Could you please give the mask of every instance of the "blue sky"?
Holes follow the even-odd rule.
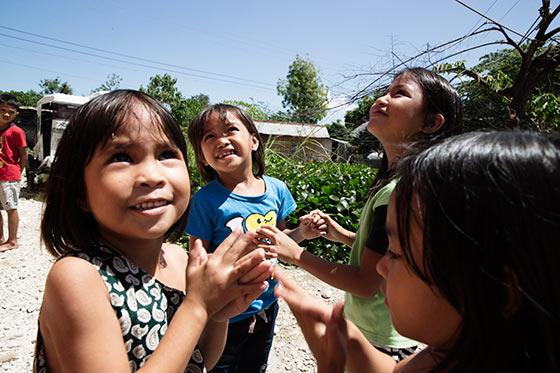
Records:
[[[373,79],[369,77],[347,81],[344,77],[383,68],[415,54],[420,50],[464,35],[480,23],[480,17],[452,0],[425,0],[380,1],[352,0],[289,0],[275,1],[261,0],[217,1],[157,0],[86,1],[78,0],[21,0],[3,2],[0,26],[0,54],[1,90],[37,90],[40,79],[59,77],[73,86],[75,94],[87,94],[106,80],[108,74],[116,73],[123,78],[121,88],[137,88],[148,83],[150,76],[167,72],[178,79],[177,86],[186,97],[201,93],[209,95],[211,103],[230,99],[263,102],[272,110],[282,109],[281,100],[276,91],[277,80],[285,78],[290,64],[298,54],[312,61],[318,69],[323,82],[329,89],[332,106],[354,93]],[[523,35],[537,17],[540,0],[463,0],[468,4]],[[448,52],[499,39],[496,33],[459,44]],[[473,65],[483,52],[497,49],[493,48],[456,56]],[[342,117],[343,110],[330,111],[326,121]],[[552,1],[551,7],[555,7],[559,1]]]

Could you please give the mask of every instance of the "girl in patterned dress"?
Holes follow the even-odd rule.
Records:
[[[128,90],[118,90],[96,97],[80,108],[67,127],[58,146],[47,187],[41,231],[47,250],[57,258],[48,275],[41,308],[34,371],[118,372],[123,371],[202,372],[214,365],[223,350],[228,318],[240,312],[265,289],[272,270],[263,250],[255,250],[252,235],[235,232],[209,257],[201,246],[192,247],[190,257],[178,245],[163,243],[178,238],[184,227],[190,192],[185,140],[175,120],[157,101],[144,93]]]

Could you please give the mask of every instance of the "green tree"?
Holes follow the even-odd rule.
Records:
[[[308,123],[316,123],[327,115],[327,90],[320,80],[316,67],[309,61],[297,55],[295,61],[290,65],[288,74],[285,80],[279,80],[277,87],[278,94],[283,97],[282,105],[287,109],[292,121]]]
[[[53,79],[43,79],[40,81],[39,86],[41,89],[40,93],[45,94],[61,93],[66,94],[73,94],[73,90],[68,82],[62,82],[58,76],[57,78]]]
[[[112,74],[107,75],[107,80],[98,87],[91,91],[92,93],[102,91],[110,91],[118,89],[123,79],[117,74],[114,73]]]
[[[236,106],[240,108],[254,120],[257,121],[264,121],[271,120],[270,118],[269,109],[262,103],[256,103],[251,98],[251,102],[248,102],[240,100],[225,100],[224,103]]]
[[[327,129],[331,138],[334,138],[342,140],[349,140],[350,136],[350,132],[348,128],[343,124],[341,120],[337,120],[337,121],[327,125],[326,126]]]
[[[11,90],[13,91],[0,91],[0,94],[7,93],[12,95],[15,96],[22,106],[26,106],[35,107],[37,103],[37,102],[42,96],[41,94],[35,91],[31,90],[25,91],[27,92],[21,91],[17,91]]]
[[[514,49],[503,49],[480,57],[479,63],[469,70],[465,69],[463,62],[440,65],[439,69],[444,71],[453,69],[464,75],[473,77],[473,79],[465,80],[458,84],[457,88],[462,98],[464,106],[464,125],[466,130],[473,130],[483,128],[502,128],[511,118],[511,111],[512,97],[507,94],[511,90],[522,63],[520,54]],[[531,126],[543,130],[554,130],[560,128],[560,71],[554,71],[534,85],[533,92],[527,96],[527,103],[524,113]]]
[[[183,96],[176,86],[177,80],[168,74],[160,75],[156,75],[151,77],[149,82],[146,88],[141,86],[139,90],[147,93],[161,102],[169,105],[173,114],[181,127],[186,129],[193,118],[209,104],[209,96],[202,94],[196,95],[186,99]]]

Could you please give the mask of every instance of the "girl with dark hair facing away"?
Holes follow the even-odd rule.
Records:
[[[40,315],[34,370],[38,372],[50,371],[105,372],[155,371],[159,372],[202,371],[213,366],[223,349],[227,327],[227,319],[243,310],[264,288],[272,270],[263,250],[255,250],[251,236],[236,232],[208,257],[204,251],[193,248],[189,257],[181,247],[163,241],[177,239],[182,233],[190,196],[190,185],[186,159],[186,143],[174,118],[155,100],[144,93],[128,90],[118,90],[97,97],[82,106],[71,119],[58,145],[47,186],[41,232],[47,250],[57,258],[48,275]]]
[[[355,323],[373,345],[398,360],[414,352],[417,347],[417,342],[399,335],[393,327],[390,316],[379,288],[381,278],[374,269],[386,252],[388,242],[385,225],[389,197],[395,185],[394,172],[398,159],[411,150],[427,145],[460,131],[462,116],[462,107],[459,97],[447,80],[432,72],[422,68],[403,69],[394,79],[384,94],[378,98],[371,107],[368,131],[378,138],[383,147],[383,159],[368,199],[362,211],[357,232],[353,233],[343,228],[328,215],[317,210],[301,218],[301,222],[316,228],[316,234],[332,241],[342,243],[352,248],[348,264],[332,263],[308,252],[288,239],[275,229],[268,227],[260,229],[257,233],[271,240],[270,250],[277,253],[280,259],[299,266],[332,286],[346,291],[344,314]]]
[[[285,218],[296,209],[296,203],[284,182],[265,175],[264,152],[263,142],[252,119],[236,106],[225,104],[216,104],[205,109],[190,125],[188,135],[195,152],[197,166],[208,184],[195,193],[191,206],[186,231],[190,236],[190,246],[202,246],[211,253],[234,230],[240,227],[245,231],[253,232],[262,226],[273,226],[285,231]],[[226,345],[224,353],[212,372],[224,372],[259,373],[265,371],[274,333],[275,320],[278,310],[277,300],[273,292],[276,282],[271,279],[269,288],[243,312],[230,320]],[[312,226],[308,224],[285,232],[295,240],[301,241],[310,235]]]
[[[560,344],[557,333],[560,328],[560,302],[558,233],[560,229],[560,148],[542,134],[525,132],[464,133],[400,162],[397,174],[399,181],[391,197],[387,222],[389,249],[376,268],[383,278],[381,287],[395,327],[402,334],[427,344],[427,348],[396,365],[370,346],[353,324],[342,317],[340,306],[332,308],[308,296],[290,280],[282,276],[278,294],[286,300],[295,314],[318,361],[319,372],[343,372],[345,364],[348,372],[432,371],[483,372],[558,372],[560,368]]]

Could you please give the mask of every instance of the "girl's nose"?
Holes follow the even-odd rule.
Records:
[[[376,269],[379,274],[385,279],[386,278],[387,270],[387,255],[384,255],[378,262],[376,266]]]
[[[156,187],[164,183],[164,178],[158,163],[157,160],[150,160],[140,163],[137,167],[136,186],[152,187]]]
[[[379,105],[386,105],[388,102],[389,93],[387,93],[381,96],[380,96],[375,100],[374,105],[376,104]]]

